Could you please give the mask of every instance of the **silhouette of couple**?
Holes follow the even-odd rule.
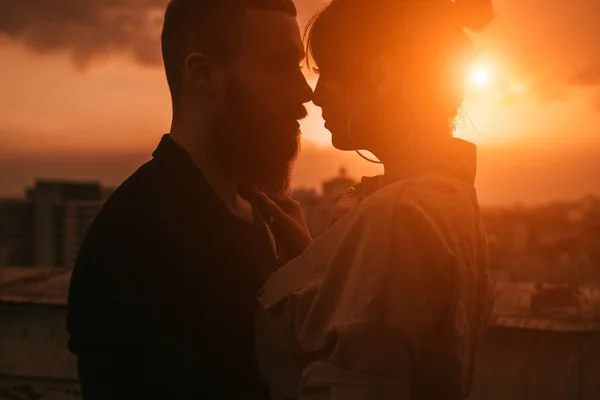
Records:
[[[173,106],[171,133],[164,135],[152,157],[117,189],[92,224],[77,259],[70,286],[68,323],[70,350],[76,354],[84,399],[333,399],[464,399],[469,391],[474,355],[489,318],[493,301],[488,272],[487,242],[474,187],[476,157],[474,145],[452,137],[451,123],[462,101],[462,79],[473,49],[466,30],[481,31],[493,16],[490,0],[334,0],[310,20],[303,42],[292,0],[171,0],[167,7],[162,35],[162,54]],[[369,150],[385,165],[384,175],[364,179],[343,197],[328,230],[313,242],[297,202],[289,198],[290,171],[299,149],[299,120],[307,116],[303,104],[312,101],[321,108],[335,148],[345,151]],[[320,76],[314,94],[305,79],[300,64],[313,68]]]

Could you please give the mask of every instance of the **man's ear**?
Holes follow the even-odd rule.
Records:
[[[384,95],[391,91],[396,84],[398,79],[396,66],[394,62],[390,57],[383,56],[376,59],[372,65],[369,74],[370,83],[374,89],[374,93],[378,96]]]
[[[184,74],[189,84],[201,92],[208,96],[214,96],[219,92],[220,84],[220,75],[219,66],[214,59],[202,53],[191,53],[186,57],[184,65]]]

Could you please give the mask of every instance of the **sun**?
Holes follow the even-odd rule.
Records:
[[[488,87],[492,84],[493,80],[493,73],[490,67],[482,65],[474,65],[469,72],[467,81],[467,85],[469,89],[480,90]]]

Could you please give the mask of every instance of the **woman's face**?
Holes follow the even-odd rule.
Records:
[[[325,121],[325,128],[330,131],[332,138],[332,143],[334,147],[340,150],[354,150],[360,148],[362,135],[355,119],[357,108],[361,102],[356,98],[360,97],[358,85],[349,83],[350,81],[321,70],[317,85],[313,97],[313,103],[322,109],[322,115]],[[348,123],[352,117],[351,124]]]

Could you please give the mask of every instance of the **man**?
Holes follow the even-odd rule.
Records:
[[[278,251],[297,251],[277,244],[268,228],[269,216],[261,215],[258,205],[262,192],[276,199],[287,190],[291,165],[298,152],[299,120],[307,114],[302,104],[310,100],[312,94],[298,65],[304,57],[295,8],[291,0],[171,0],[166,11],[162,36],[163,59],[173,105],[173,119],[170,134],[163,137],[151,160],[140,168],[116,190],[90,228],[75,265],[70,288],[68,324],[70,350],[76,354],[84,399],[187,399],[218,398],[222,399],[265,398],[266,390],[255,365],[253,346],[253,322],[256,295],[266,277],[278,267]]]

